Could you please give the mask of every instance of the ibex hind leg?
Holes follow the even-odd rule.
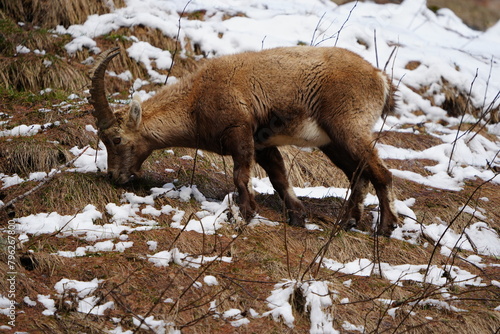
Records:
[[[368,180],[365,175],[361,172],[361,168],[359,159],[355,160],[349,152],[342,146],[331,143],[331,144],[321,147],[321,149],[334,164],[342,170],[349,180],[351,193],[346,203],[345,207],[342,208],[342,214],[340,222],[342,227],[346,230],[355,227],[357,227],[362,217],[364,209],[364,198],[366,197],[368,185]]]
[[[276,147],[271,147],[257,150],[255,155],[257,163],[266,171],[274,188],[284,202],[286,207],[289,220],[288,223],[292,226],[298,226],[303,227],[305,224],[305,210],[303,205],[299,199],[296,196],[288,181],[284,162],[280,152]]]
[[[374,187],[379,200],[380,214],[380,220],[376,232],[377,234],[389,237],[397,225],[398,221],[397,213],[394,206],[394,197],[392,185],[392,175],[383,162],[378,156],[376,150],[373,149],[369,158],[368,163],[367,173]]]
[[[392,190],[392,175],[378,156],[370,136],[365,133],[352,133],[344,136],[344,141],[339,141],[335,144],[330,144],[322,148],[323,152],[331,159],[334,164],[341,168],[350,180],[352,193],[347,203],[347,208],[346,215],[344,215],[343,222],[348,229],[354,220],[356,225],[361,218],[363,207],[363,202],[367,191],[368,179],[373,185],[379,200],[380,210],[380,224],[377,226],[376,233],[380,235],[390,236],[397,223],[397,216],[393,205],[394,198]],[[339,133],[337,133],[335,138],[339,139]]]

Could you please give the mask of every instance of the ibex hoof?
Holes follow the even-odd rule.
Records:
[[[304,227],[305,225],[305,219],[302,217],[298,215],[294,214],[290,214],[288,219],[287,222],[290,226],[297,227]]]
[[[393,224],[389,224],[384,226],[379,226],[379,227],[376,232],[378,236],[391,237],[392,233],[397,226],[398,225]]]
[[[346,231],[347,231],[353,228],[357,227],[357,223],[356,219],[352,218],[350,218],[348,219],[343,220],[340,222],[340,226]]]
[[[288,210],[288,217],[287,222],[290,226],[299,227],[305,227],[305,221],[306,215],[302,212],[298,210]]]
[[[246,211],[241,212],[241,214],[243,218],[246,222],[250,222],[254,217],[255,216],[255,212],[253,210],[247,211],[249,210],[244,210]]]

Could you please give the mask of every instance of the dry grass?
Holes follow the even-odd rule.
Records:
[[[49,88],[63,90],[67,92],[79,92],[86,86],[87,79],[82,70],[82,68],[78,69],[75,65],[56,58],[52,59],[53,64],[49,66],[45,65],[42,58],[28,55],[15,58],[0,58],[0,84],[5,87],[19,91],[29,91],[38,93],[41,89]]]
[[[86,84],[85,69],[82,65],[69,62],[64,57],[64,45],[69,41],[68,37],[55,35],[43,29],[36,29],[18,26],[15,20],[10,17],[0,20],[0,59],[0,91],[7,89],[22,92],[26,91],[38,94],[42,89],[49,88],[62,90],[66,92],[72,92],[81,91]],[[27,54],[17,54],[16,47],[22,45],[32,50],[46,51],[45,55],[36,55],[32,52]]]
[[[25,177],[30,173],[43,171],[47,172],[70,160],[69,152],[54,144],[46,141],[39,142],[30,138],[25,140],[6,142],[0,147],[0,160],[4,165],[3,171],[8,174],[18,174]]]
[[[399,132],[385,131],[380,133],[378,137],[378,141],[383,144],[388,144],[396,147],[418,151],[422,151],[429,148],[443,143],[440,139],[427,133],[418,132],[416,133]],[[419,130],[419,128],[415,128],[415,130]]]
[[[122,253],[100,253],[87,257],[72,259],[60,258],[47,254],[56,250],[73,249],[82,244],[73,238],[60,239],[44,236],[33,238],[31,249],[37,249],[33,256],[38,264],[31,270],[23,271],[27,281],[37,280],[36,284],[21,291],[35,300],[38,293],[49,293],[56,282],[65,277],[85,281],[95,278],[106,279],[95,294],[115,303],[115,308],[104,317],[83,316],[61,301],[72,300],[71,294],[64,295],[57,304],[58,313],[62,315],[57,321],[49,317],[39,318],[42,307],[28,308],[26,314],[19,314],[18,320],[27,329],[57,333],[67,333],[88,326],[88,331],[100,332],[105,329],[109,317],[121,317],[123,328],[134,328],[126,319],[138,314],[144,315],[152,309],[156,319],[165,319],[183,326],[182,333],[217,333],[234,332],[234,328],[221,318],[214,319],[208,309],[209,302],[217,299],[219,312],[235,307],[248,313],[251,308],[260,313],[267,312],[266,299],[272,286],[283,278],[300,279],[313,257],[324,244],[329,232],[315,233],[283,226],[277,228],[262,226],[246,230],[236,240],[229,237],[234,231],[222,231],[221,237],[203,236],[194,232],[181,232],[171,229],[140,232],[129,235],[129,240],[134,241],[134,247]],[[489,333],[500,324],[500,320],[495,313],[484,309],[481,304],[493,298],[493,290],[486,288],[473,292],[466,289],[450,289],[453,294],[463,301],[456,306],[463,307],[467,304],[471,312],[456,314],[430,307],[413,309],[421,316],[405,318],[405,313],[412,308],[406,303],[420,297],[421,285],[409,283],[399,287],[375,276],[368,278],[336,273],[323,269],[316,274],[308,274],[304,277],[331,281],[340,298],[349,298],[350,303],[341,304],[336,299],[333,314],[336,328],[340,328],[344,320],[357,324],[363,324],[368,332],[392,331],[400,325],[400,331],[408,330],[413,333],[470,333],[472,328],[477,333]],[[157,240],[159,249],[178,247],[183,253],[232,256],[233,260],[230,264],[215,262],[198,269],[183,268],[173,264],[166,268],[157,268],[147,261],[144,254],[150,254],[145,243],[149,240]],[[325,257],[347,262],[373,253],[375,239],[359,234],[344,233],[334,238]],[[433,247],[425,249],[397,241],[380,240],[380,261],[393,264],[420,263],[429,258]],[[240,328],[241,332],[285,332],[300,333],[308,330],[308,316],[302,313],[299,301],[294,312],[296,318],[294,331],[267,318],[251,319],[251,327]],[[219,286],[196,288],[190,284],[208,274],[217,276]],[[388,306],[379,302],[377,298],[386,298],[402,302],[394,319],[387,314]],[[428,285],[424,298],[439,298],[440,292]],[[464,262],[459,262],[461,268],[480,274],[477,269]],[[172,304],[160,302],[167,297],[180,303],[172,309]],[[447,260],[439,254],[432,263],[440,265]],[[483,302],[466,302],[467,298],[483,298]],[[350,287],[341,283],[352,279]],[[28,317],[33,317],[36,322],[27,322]],[[433,317],[427,321],[423,316]]]
[[[51,212],[56,211],[62,215],[74,215],[80,212],[83,208],[89,204],[94,204],[98,209],[103,211],[106,204],[112,202],[119,203],[121,196],[121,192],[117,192],[115,187],[111,185],[103,175],[91,175],[76,173],[66,173],[66,174],[58,176],[48,185],[31,195],[23,199],[22,202],[14,206],[15,214],[10,212],[10,218],[26,216],[38,212]],[[23,184],[15,189],[0,190],[0,194],[6,202],[24,193],[33,187],[33,183],[29,182]],[[5,210],[0,210],[0,219],[6,222],[9,218]],[[107,223],[107,217],[105,216],[103,221]]]
[[[0,42],[0,86],[18,91],[26,91],[38,94],[42,89],[50,88],[68,93],[81,92],[89,83],[88,72],[91,67],[80,64],[90,57],[96,57],[89,50],[85,49],[69,58],[63,46],[69,42],[69,36],[55,35],[44,29],[17,26],[15,19],[11,16],[0,21],[0,32],[3,36]],[[109,69],[119,74],[127,70],[131,72],[133,78],[148,79],[147,72],[143,66],[127,56],[126,50],[133,42],[127,38],[132,35],[156,47],[173,52],[179,44],[171,38],[166,36],[159,30],[146,27],[140,26],[130,29],[120,29],[108,35],[97,38],[98,47],[104,50],[118,45],[121,50],[120,56],[115,59]],[[192,57],[177,57],[175,66],[169,75],[180,77],[192,71],[198,66]],[[110,92],[128,92],[132,83],[115,78],[110,78],[107,87]],[[17,54],[16,49],[17,45],[23,45],[32,50],[45,50],[47,55],[23,54]],[[155,89],[157,84],[143,87],[150,90]],[[169,70],[157,70],[161,74],[167,75]]]

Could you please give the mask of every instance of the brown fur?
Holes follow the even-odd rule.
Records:
[[[382,114],[394,108],[392,86],[386,76],[356,54],[340,48],[290,47],[225,56],[207,61],[200,69],[176,83],[165,87],[145,102],[133,101],[130,108],[122,109],[111,115],[104,96],[103,79],[105,66],[115,54],[105,53],[100,72],[96,70],[93,79],[92,99],[98,123],[108,124],[99,128],[99,134],[108,149],[108,170],[112,178],[119,183],[127,182],[153,150],[168,147],[192,147],[232,156],[234,163],[234,182],[238,190],[240,209],[247,220],[253,216],[256,206],[249,184],[251,166],[255,160],[266,170],[275,189],[284,201],[289,213],[290,224],[304,226],[304,208],[293,192],[287,180],[284,163],[276,145],[318,146],[350,179],[352,191],[343,220],[346,229],[360,220],[368,181],[374,185],[381,206],[381,219],[377,233],[389,236],[398,219],[393,208],[392,176],[377,155],[371,131],[375,122]]]

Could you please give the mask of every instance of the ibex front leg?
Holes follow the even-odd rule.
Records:
[[[246,126],[240,126],[228,129],[225,138],[225,146],[231,155],[234,163],[233,177],[234,183],[238,192],[238,204],[242,215],[247,222],[254,216],[256,205],[252,187],[251,189],[250,178],[251,168],[254,161],[254,151],[253,138],[250,131],[246,129]]]
[[[262,166],[268,175],[273,186],[285,204],[289,218],[288,223],[292,226],[298,226],[303,227],[305,223],[305,210],[303,205],[299,199],[296,196],[292,188],[289,184],[283,159],[279,150],[275,147],[269,147],[256,151],[256,160],[259,165]]]

